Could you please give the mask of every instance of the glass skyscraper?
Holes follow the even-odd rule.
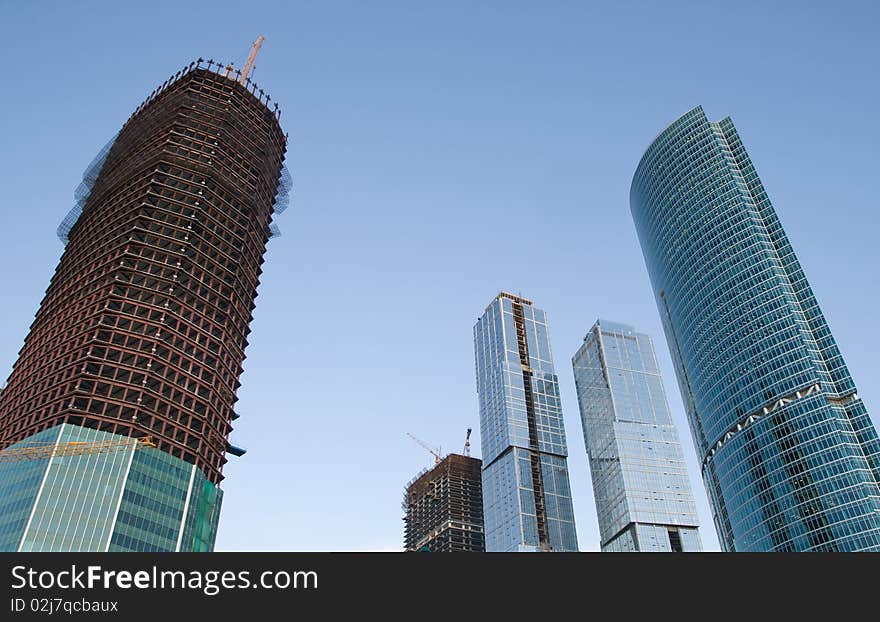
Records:
[[[477,390],[479,399],[482,459],[483,504],[487,551],[578,551],[567,463],[567,450],[558,384],[553,365],[546,314],[523,298],[502,291],[489,305],[474,327]]]
[[[610,552],[688,552],[702,549],[695,506],[680,442],[670,414],[651,338],[627,325],[600,320],[591,329],[572,361],[599,522],[602,550]]]
[[[710,123],[699,106],[669,125],[650,145],[638,165],[631,187],[631,208],[677,374],[722,547],[732,551],[880,551],[880,441],[797,258],[730,118]]]

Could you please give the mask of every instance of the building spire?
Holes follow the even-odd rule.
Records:
[[[244,84],[253,69],[255,61],[265,37],[263,35],[259,35],[252,47],[244,68],[238,81],[242,84]]]

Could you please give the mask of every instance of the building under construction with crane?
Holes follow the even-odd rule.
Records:
[[[229,443],[247,337],[267,241],[277,233],[271,219],[286,206],[290,178],[282,167],[288,139],[281,128],[279,106],[249,78],[263,37],[258,38],[243,69],[201,58],[181,69],[150,94],[88,168],[76,193],[76,204],[57,231],[66,247],[4,390],[0,394],[0,551],[212,551],[222,497],[220,486],[227,457],[245,452]]]
[[[407,485],[403,504],[405,528],[404,535],[405,550],[431,552],[485,552],[485,540],[482,503],[481,460],[470,456],[469,428],[463,454],[450,454],[445,456],[414,437],[417,442],[428,449],[435,459],[434,467],[421,473]]]

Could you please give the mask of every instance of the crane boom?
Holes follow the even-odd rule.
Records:
[[[470,439],[472,431],[472,428],[467,428],[466,439],[463,451],[463,455],[470,457],[470,452],[471,446]]]
[[[435,464],[439,464],[442,459],[441,455],[440,450],[436,450],[426,443],[408,432],[406,434],[417,443],[428,451],[434,456],[435,460]]]
[[[253,69],[255,61],[265,37],[263,35],[259,35],[253,45],[245,65],[240,76],[239,81],[241,84],[245,84],[248,76]]]

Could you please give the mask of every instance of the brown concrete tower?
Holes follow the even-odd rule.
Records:
[[[287,182],[281,178],[287,139],[279,124],[280,111],[260,88],[230,66],[200,59],[173,75],[150,95],[124,125],[78,195],[81,203],[58,231],[68,243],[5,388],[0,395],[0,449],[35,442],[53,443],[90,438],[151,437],[157,448],[132,450],[128,470],[120,475],[119,497],[132,478],[131,472],[146,454],[189,477],[190,499],[196,470],[209,488],[220,483],[227,453],[243,453],[228,444],[264,251],[273,230],[271,222],[280,195],[286,198]],[[51,525],[41,535],[28,532],[40,518],[39,506],[18,536],[18,549],[76,549],[46,539],[53,537]],[[126,541],[113,526],[126,510],[117,510],[106,539],[127,550],[150,550],[132,541],[151,542],[147,533],[129,534]],[[0,489],[30,500],[31,491],[21,491],[22,479],[0,471]],[[176,534],[162,533],[181,550],[194,547],[180,542],[190,511],[185,507]],[[196,507],[208,529],[216,525],[219,497],[207,516]],[[71,458],[57,457],[40,463],[47,471]],[[27,510],[41,503],[42,487],[27,504]],[[160,550],[174,549],[167,543],[152,543]],[[16,517],[0,517],[0,533],[5,523]],[[92,548],[103,550],[103,535]],[[213,532],[201,539],[213,543]],[[4,548],[14,549],[14,536]]]
[[[407,487],[403,504],[405,527],[405,550],[410,551],[453,552],[485,552],[482,499],[481,460],[458,454],[450,454],[438,461],[434,468],[419,475]]]

